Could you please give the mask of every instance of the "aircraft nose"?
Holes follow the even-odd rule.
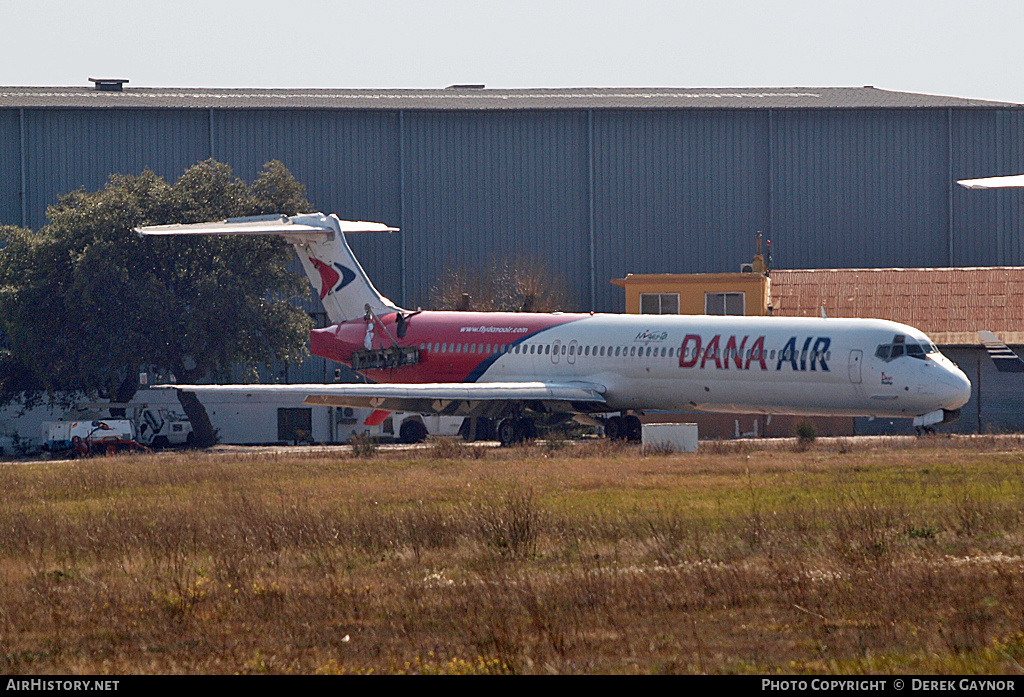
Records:
[[[968,402],[971,396],[971,382],[963,372],[958,368],[950,366],[942,381],[941,395],[943,400],[943,408],[952,410],[960,408]]]

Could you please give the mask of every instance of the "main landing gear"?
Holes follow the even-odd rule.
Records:
[[[410,418],[403,421],[399,431],[399,441],[406,444],[413,444],[422,442],[426,440],[428,434],[425,426],[422,422]]]
[[[500,422],[497,429],[497,436],[502,446],[507,446],[522,443],[528,440],[532,440],[537,438],[537,430],[533,421],[525,417],[520,416],[507,418]]]
[[[635,415],[630,414],[622,416],[612,416],[605,420],[605,434],[609,440],[626,440],[632,442],[640,442],[642,435],[642,426],[639,418]]]
[[[533,420],[522,415],[506,417],[497,426],[496,435],[502,446],[510,446],[536,439],[538,435],[537,427]],[[603,420],[605,434],[609,440],[639,442],[642,437],[642,425],[639,417],[633,414],[618,416],[613,416]]]

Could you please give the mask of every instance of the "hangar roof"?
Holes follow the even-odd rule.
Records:
[[[0,108],[165,108],[188,109],[273,109],[443,110],[636,109],[766,109],[937,108],[1021,106],[1009,103],[885,90],[871,87],[715,88],[577,88],[555,89],[484,89],[477,86],[458,86],[441,89],[247,89],[159,88],[124,87],[122,91],[80,87],[0,87]]]
[[[1024,267],[977,267],[973,268],[920,268],[777,270],[771,271],[771,294],[775,316],[820,316],[823,304],[828,317],[868,317],[892,320],[913,326],[923,331],[938,345],[979,345],[977,330],[988,329],[1009,345],[1024,345]]]

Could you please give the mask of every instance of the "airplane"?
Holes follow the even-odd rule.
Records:
[[[992,332],[985,330],[978,330],[979,337],[999,372],[1024,373],[1024,361],[1004,343],[999,340]]]
[[[958,180],[958,183],[962,186],[969,189],[981,190],[1003,188],[1024,188],[1024,174],[1018,175],[999,176],[982,178]]]
[[[649,410],[912,418],[918,430],[955,420],[972,393],[969,379],[922,331],[892,321],[868,319],[726,316],[416,311],[401,308],[377,292],[346,241],[346,234],[397,230],[384,224],[341,220],[336,216],[317,213],[292,216],[260,216],[197,224],[136,227],[142,236],[231,234],[284,236],[295,250],[333,325],[310,332],[311,353],[349,366],[366,378],[367,383],[314,385],[170,385],[165,387],[202,393],[227,392],[303,394],[305,403],[469,417],[471,434],[483,417],[497,423],[497,438],[506,446],[536,437],[535,417],[552,426],[570,419],[601,426],[611,439],[640,440],[640,415]],[[405,437],[424,437],[426,433],[408,433]]]

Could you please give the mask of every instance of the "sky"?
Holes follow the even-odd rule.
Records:
[[[0,0],[0,86],[89,86],[88,77],[128,78],[130,87],[431,88],[470,82],[493,88],[583,87],[839,87],[871,85],[883,89],[1024,103],[1024,3],[1019,0],[973,1],[927,0],[774,0],[645,1],[641,0],[541,0],[477,1],[347,0]]]

